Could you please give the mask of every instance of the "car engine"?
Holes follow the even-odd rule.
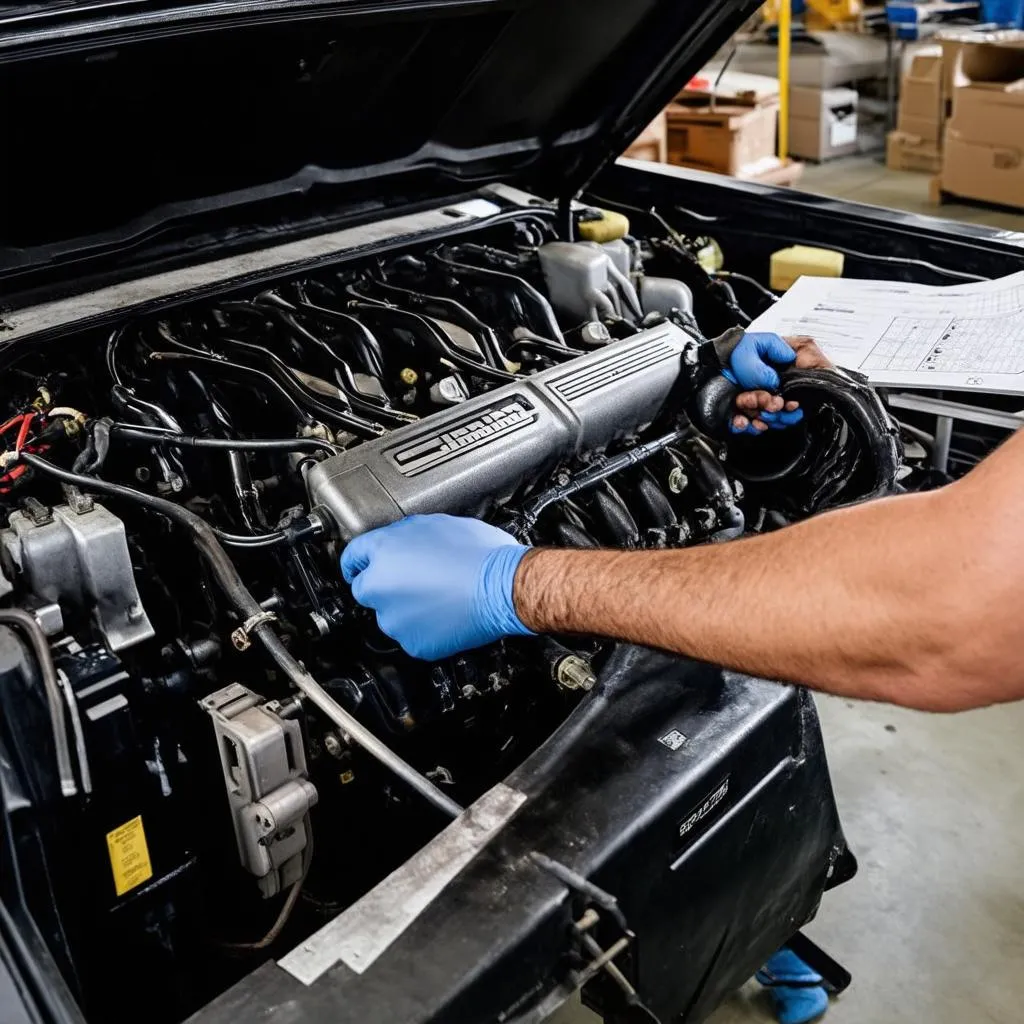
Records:
[[[640,549],[727,542],[892,490],[902,461],[900,438],[873,391],[842,371],[788,371],[784,387],[806,410],[801,426],[763,438],[731,437],[722,416],[733,396],[708,360],[706,338],[742,323],[734,291],[702,269],[696,244],[669,232],[600,240],[601,211],[579,213],[579,241],[560,241],[555,210],[539,205],[436,242],[353,256],[255,288],[176,302],[146,315],[48,342],[4,347],[0,469],[0,701],[8,815],[3,834],[27,909],[88,1020],[139,1021],[137,993],[145,993],[148,1021],[180,1021],[279,949],[301,940],[363,895],[542,744],[592,688],[615,645],[583,637],[516,638],[433,665],[407,657],[353,600],[337,569],[347,539],[411,513],[443,512],[484,517],[533,544]]]

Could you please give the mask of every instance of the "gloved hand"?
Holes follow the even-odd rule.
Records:
[[[341,570],[357,602],[376,611],[379,628],[400,644],[409,655],[426,660],[438,660],[462,651],[482,646],[507,635],[533,635],[517,616],[513,602],[513,585],[516,569],[528,549],[509,534],[479,520],[437,514],[411,516],[390,525],[367,532],[351,541],[341,555]]]
[[[737,434],[744,433],[756,436],[768,429],[784,429],[799,422],[804,417],[796,402],[787,402],[775,393],[780,385],[780,379],[775,367],[789,366],[797,359],[797,351],[779,335],[772,333],[753,332],[744,334],[729,356],[729,366],[722,372],[731,382],[744,389],[736,401],[737,412],[730,424],[730,432]]]

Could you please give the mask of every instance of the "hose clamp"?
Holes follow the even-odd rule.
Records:
[[[251,634],[259,625],[272,621],[276,621],[277,617],[275,613],[268,611],[262,611],[247,618],[244,623],[231,632],[231,640],[234,647],[240,651],[246,651],[252,645]]]

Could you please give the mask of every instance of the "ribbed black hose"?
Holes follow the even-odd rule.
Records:
[[[63,699],[55,667],[46,637],[35,618],[24,610],[13,608],[0,609],[0,623],[17,628],[26,636],[38,664],[47,699],[53,729],[56,758],[62,794],[71,797],[78,791],[72,768],[66,728]]]
[[[225,595],[243,622],[257,620],[251,631],[287,678],[345,734],[444,813],[455,819],[463,809],[391,750],[371,732],[333,700],[330,696],[287,650],[268,622],[262,618],[264,611],[248,590],[210,525],[198,515],[178,504],[125,486],[73,473],[56,466],[44,459],[23,451],[19,459],[38,470],[83,490],[129,500],[163,515],[187,529]]]

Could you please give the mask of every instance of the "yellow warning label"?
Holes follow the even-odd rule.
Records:
[[[141,816],[137,816],[107,834],[106,838],[116,892],[119,897],[151,878],[153,873],[145,833]]]

